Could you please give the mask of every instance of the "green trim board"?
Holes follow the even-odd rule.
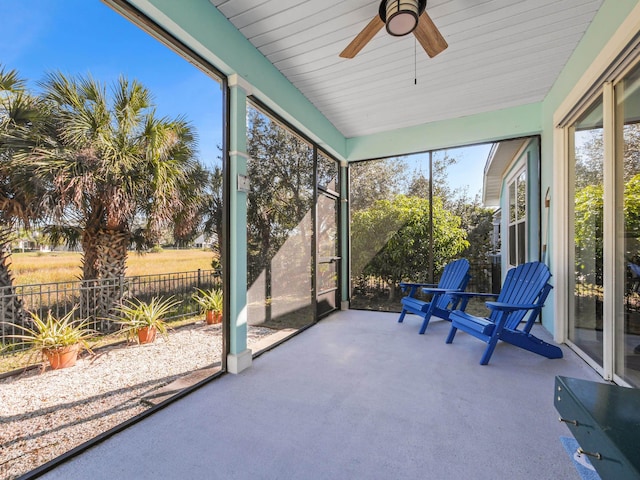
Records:
[[[341,249],[340,253],[342,260],[340,264],[341,276],[341,302],[349,301],[351,296],[350,285],[350,263],[351,259],[350,250],[350,216],[348,200],[349,196],[348,183],[348,169],[346,163],[340,163],[340,218],[341,222],[340,227],[340,245]]]
[[[126,0],[131,4],[194,51],[227,75],[237,74],[252,86],[252,94],[286,121],[309,137],[314,143],[339,159],[358,160],[415,153],[429,150],[483,143],[506,138],[532,135],[540,132],[540,104],[532,104],[410,127],[357,138],[346,139],[219,11],[207,0],[190,0],[189,9],[172,0]]]
[[[230,175],[230,231],[229,248],[230,282],[229,301],[230,337],[229,354],[234,355],[239,355],[247,349],[247,197],[247,193],[238,188],[239,177],[247,175],[246,140],[246,120],[247,98],[245,90],[238,86],[229,86],[230,104],[230,119],[229,123],[230,135],[229,169]]]

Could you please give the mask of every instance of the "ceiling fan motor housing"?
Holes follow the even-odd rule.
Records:
[[[382,0],[379,10],[379,16],[385,24],[387,32],[393,36],[403,36],[409,34],[416,28],[420,16],[426,7],[426,0]]]

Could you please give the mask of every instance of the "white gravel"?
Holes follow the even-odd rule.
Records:
[[[221,361],[221,325],[206,326],[202,322],[171,332],[169,342],[160,337],[153,344],[110,347],[78,361],[75,367],[59,370],[30,370],[0,381],[0,479],[13,479],[37,467],[149,408],[141,398],[188,373]],[[265,328],[249,327],[249,345],[275,332]]]

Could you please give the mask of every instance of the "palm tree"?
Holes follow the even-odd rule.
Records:
[[[174,218],[174,213],[183,210],[199,187],[198,181],[191,173],[197,166],[194,156],[196,141],[192,126],[183,118],[159,118],[156,114],[150,91],[138,82],[121,77],[114,83],[110,98],[104,84],[90,77],[74,77],[52,72],[42,83],[42,98],[49,105],[51,116],[42,125],[43,134],[39,144],[22,158],[35,168],[38,176],[52,186],[51,197],[57,207],[53,213],[58,223],[47,229],[54,239],[63,238],[71,245],[78,243],[83,247],[82,277],[88,289],[124,276],[128,252],[136,219],[142,218],[145,226],[137,233],[143,244],[152,244],[157,236]],[[95,307],[97,316],[104,317],[110,312],[121,294],[118,287],[100,288],[100,297]]]
[[[15,294],[14,279],[9,267],[11,250],[10,241],[17,227],[21,225],[28,228],[32,222],[36,221],[44,216],[46,196],[42,184],[33,174],[28,165],[16,159],[16,146],[15,139],[19,137],[26,140],[31,138],[32,124],[42,117],[42,103],[26,91],[26,83],[16,70],[7,70],[0,64],[0,306],[2,314],[0,321],[20,323],[24,316],[21,301]]]
[[[211,202],[211,197],[216,193],[211,191],[211,178],[214,174],[199,163],[198,165],[190,174],[193,178],[191,182],[185,186],[189,188],[181,194],[184,200],[182,209],[178,210],[174,212],[173,230],[173,236],[176,246],[183,246],[191,244],[200,233],[207,234],[211,233],[209,213]],[[194,190],[193,185],[197,185],[198,188]]]
[[[203,232],[208,235],[214,234],[217,244],[217,248],[219,251],[223,236],[222,224],[223,220],[223,174],[221,166],[215,166],[211,171],[207,172],[206,178],[207,178],[205,189],[205,197],[202,211],[203,221]]]

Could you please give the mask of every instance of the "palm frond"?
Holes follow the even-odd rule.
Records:
[[[82,236],[82,228],[63,225],[47,225],[43,228],[43,232],[52,244],[57,245],[64,243],[71,248],[75,248],[80,245],[80,243]]]
[[[0,91],[16,93],[24,91],[26,84],[26,80],[20,77],[16,69],[7,70],[0,64]]]

